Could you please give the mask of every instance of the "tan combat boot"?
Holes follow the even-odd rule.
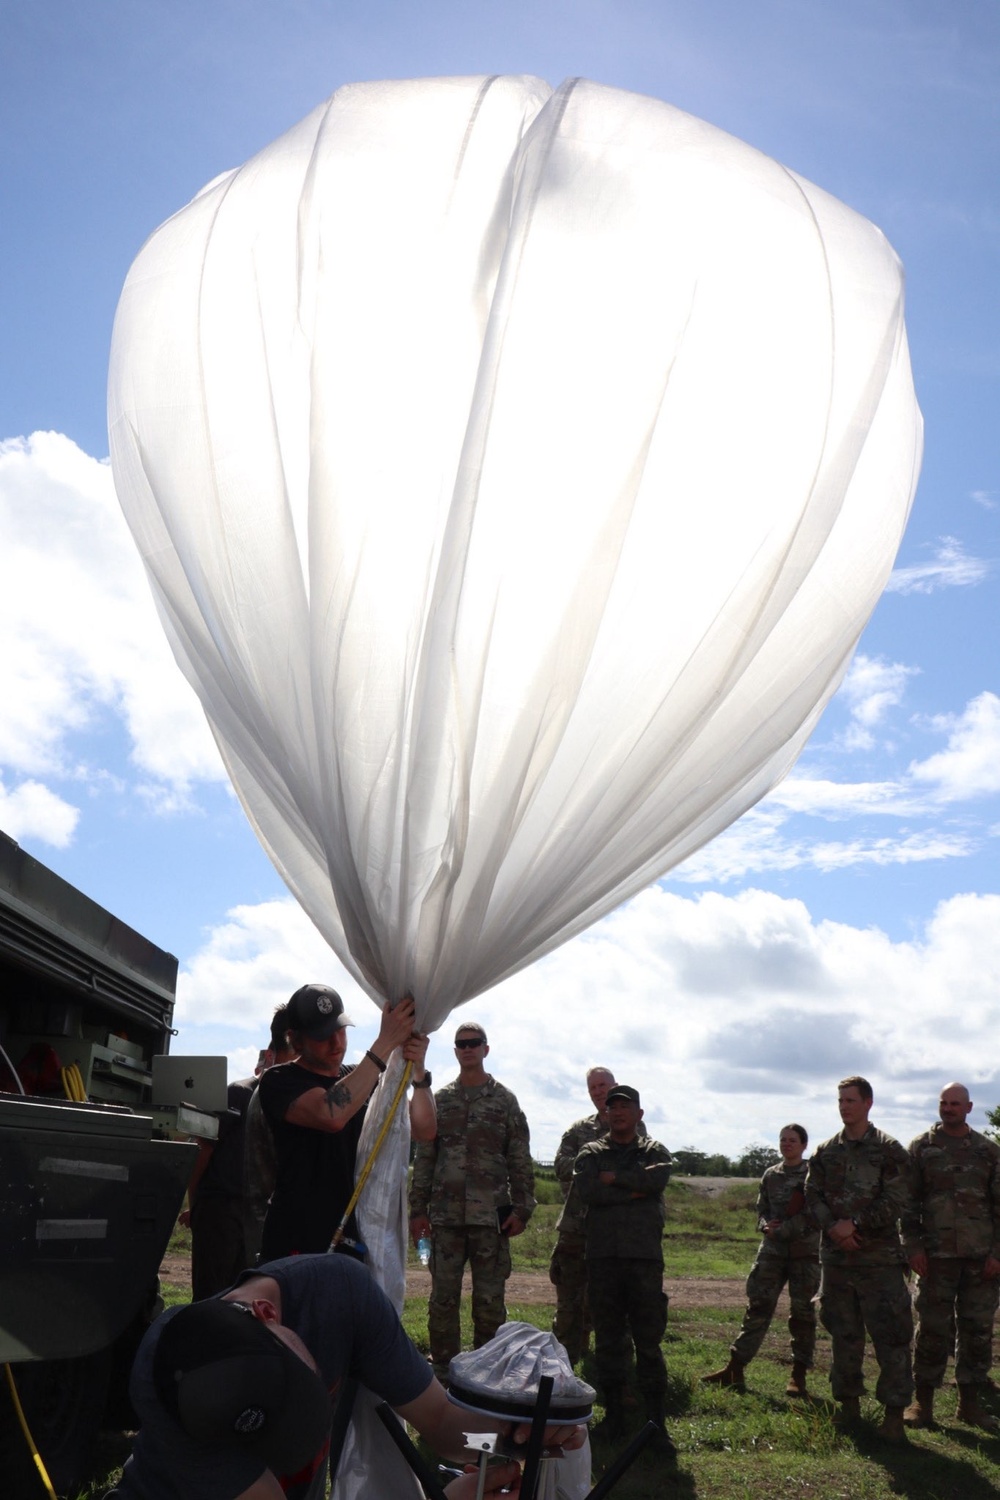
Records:
[[[731,1355],[729,1361],[725,1367],[701,1377],[702,1383],[731,1387],[741,1392],[745,1392],[744,1374],[745,1366]]]
[[[804,1362],[794,1361],[792,1371],[785,1392],[786,1396],[793,1397],[806,1397],[808,1394],[806,1386],[807,1367]]]
[[[959,1385],[959,1399],[957,1413],[958,1419],[970,1425],[992,1432],[998,1431],[998,1423],[982,1406],[976,1386],[964,1383]]]
[[[915,1398],[913,1403],[905,1409],[903,1416],[904,1424],[911,1427],[920,1428],[929,1428],[934,1426],[934,1415],[933,1411],[934,1397],[934,1386],[925,1384],[917,1384],[915,1388]]]
[[[884,1417],[879,1429],[879,1434],[884,1441],[894,1444],[906,1443],[907,1436],[904,1424],[904,1410],[902,1406],[886,1406],[884,1410]]]

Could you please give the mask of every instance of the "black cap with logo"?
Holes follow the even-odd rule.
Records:
[[[295,1475],[322,1451],[329,1434],[332,1411],[330,1397],[318,1375],[244,1304],[211,1299],[184,1307],[164,1324],[154,1356],[153,1375],[159,1398],[189,1436],[209,1447],[234,1449],[257,1458],[276,1475]]]
[[[326,1040],[337,1030],[355,1024],[344,1012],[344,1004],[338,993],[330,987],[319,983],[308,983],[294,993],[287,1004],[286,1023],[289,1031],[301,1033],[312,1040]]]

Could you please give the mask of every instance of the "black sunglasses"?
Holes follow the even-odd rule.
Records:
[[[456,1049],[473,1049],[485,1045],[484,1039],[480,1038],[464,1038],[456,1040],[455,1045]]]

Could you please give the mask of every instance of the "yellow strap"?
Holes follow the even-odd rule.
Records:
[[[27,1423],[19,1397],[10,1364],[6,1362],[4,1367],[12,1401],[20,1426],[45,1489],[51,1500],[58,1500]]]
[[[390,1107],[382,1124],[369,1156],[357,1178],[355,1188],[331,1242],[330,1249],[334,1251],[343,1238],[347,1223],[358,1201],[379,1153],[401,1100],[405,1093],[412,1074],[413,1062],[407,1062]]]

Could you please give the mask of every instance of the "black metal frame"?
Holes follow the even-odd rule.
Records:
[[[544,1442],[554,1382],[551,1377],[542,1377],[532,1419],[531,1430],[526,1448],[519,1500],[536,1500]],[[439,1478],[422,1457],[388,1403],[382,1402],[375,1410],[391,1438],[424,1489],[427,1500],[448,1500]],[[591,1490],[585,1500],[605,1500],[658,1430],[655,1423],[647,1422]]]

